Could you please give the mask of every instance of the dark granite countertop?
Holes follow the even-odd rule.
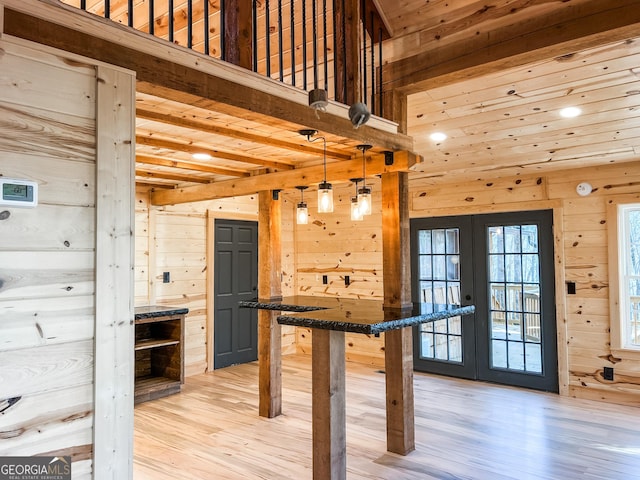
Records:
[[[294,296],[284,298],[280,300],[261,300],[240,302],[240,307],[292,312],[277,316],[277,321],[281,324],[367,334],[378,334],[387,331],[456,316],[470,314],[476,310],[474,306],[443,305],[414,303],[411,307],[404,309],[395,309],[383,308],[383,301],[338,298],[331,297]]]
[[[176,315],[187,314],[190,309],[182,307],[177,307],[158,305],[150,305],[148,306],[143,306],[135,307],[135,320],[158,317]]]

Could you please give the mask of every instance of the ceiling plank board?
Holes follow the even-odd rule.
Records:
[[[136,168],[135,173],[136,176],[147,178],[152,178],[172,180],[184,182],[197,183],[210,184],[212,180],[209,178],[170,172],[166,172],[154,170],[145,170],[140,168]]]
[[[136,110],[136,116],[140,118],[164,123],[192,129],[236,139],[268,145],[274,147],[307,154],[323,155],[323,149],[310,146],[306,146],[291,142],[284,141],[271,137],[255,134],[245,131],[203,123],[203,122],[182,117],[177,117],[173,115],[168,115],[152,110],[138,107]],[[352,157],[350,155],[334,150],[328,148],[327,153],[330,157],[342,160],[346,160]]]
[[[324,174],[322,165],[318,165],[284,172],[278,172],[262,175],[257,175],[242,179],[225,181],[207,185],[178,188],[172,191],[152,192],[151,197],[151,204],[156,205],[166,205],[247,195],[266,190],[291,189],[298,185],[308,185],[321,182]],[[394,160],[392,165],[386,165],[384,154],[372,154],[367,159],[366,172],[370,176],[399,171],[408,171],[417,164],[422,163],[422,158],[410,152],[404,151],[394,153]],[[361,158],[327,165],[326,179],[330,182],[350,181],[349,179],[361,176],[363,165]]]
[[[142,180],[136,179],[136,186],[141,186],[157,188],[172,189],[176,187],[172,184],[169,184],[158,181],[148,180]]]
[[[236,171],[198,163],[181,161],[162,158],[143,155],[136,155],[136,163],[145,164],[184,169],[222,175],[242,177],[246,177],[251,174],[248,172]]]
[[[214,158],[221,158],[251,164],[283,170],[289,170],[293,168],[291,165],[274,161],[255,158],[224,151],[194,145],[190,145],[179,142],[163,139],[137,135],[136,138],[136,143],[142,145],[190,153],[207,153]]]

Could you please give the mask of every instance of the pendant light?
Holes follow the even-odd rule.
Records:
[[[356,195],[351,197],[351,221],[362,221],[363,217],[358,200],[357,194],[358,192],[358,184],[363,178],[352,178],[351,181],[355,183],[355,191]]]
[[[323,140],[323,163],[324,173],[323,180],[318,187],[318,213],[332,213],[334,208],[332,185],[327,182],[326,173],[326,140],[324,136],[316,137],[313,140],[310,138],[318,132],[315,130],[306,129],[308,130],[300,130],[299,133],[304,136],[306,136],[309,142],[314,142],[318,140]]]
[[[307,186],[296,186],[295,188],[299,189],[301,193],[301,201],[297,204],[296,213],[296,224],[308,224],[308,211],[306,202],[304,202],[304,195],[303,197],[304,190],[308,188]]]
[[[357,199],[359,205],[360,211],[362,215],[369,215],[372,213],[371,196],[371,188],[366,186],[366,163],[365,152],[373,147],[372,145],[366,144],[361,144],[356,146],[356,148],[362,151],[363,163],[363,186],[358,190],[358,194]]]

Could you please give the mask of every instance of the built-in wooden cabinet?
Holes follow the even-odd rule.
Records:
[[[185,308],[177,308],[161,306],[145,306],[135,308],[135,404],[180,392],[181,386],[184,382],[184,334],[185,316],[189,310]]]

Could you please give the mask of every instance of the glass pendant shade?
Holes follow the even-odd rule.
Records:
[[[371,196],[371,188],[364,186],[358,190],[358,194],[357,198],[360,209],[361,215],[369,215],[372,213]]]
[[[325,182],[319,183],[318,194],[318,213],[332,213],[334,208],[333,203],[333,197],[332,184]]]
[[[296,215],[296,223],[299,224],[308,224],[308,210],[306,202],[301,202],[297,204]]]
[[[353,196],[352,198],[351,196],[351,220],[354,221],[359,221],[363,220],[363,216],[360,210],[360,205],[359,205],[357,196]]]

